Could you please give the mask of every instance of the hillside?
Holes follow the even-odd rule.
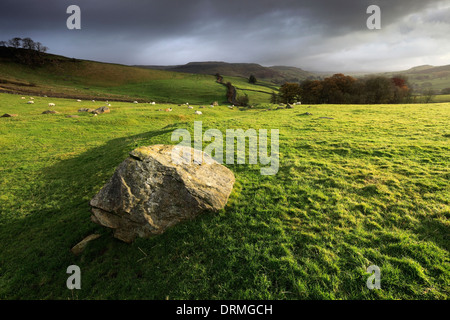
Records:
[[[197,75],[157,70],[146,69],[122,65],[75,59],[49,54],[44,54],[42,65],[32,66],[18,62],[15,56],[23,49],[15,49],[0,47],[0,91],[12,93],[58,97],[86,99],[126,101],[134,100],[179,103],[210,103],[214,101],[225,102],[225,96],[226,90],[224,86],[217,83],[215,76],[205,75]]]
[[[211,62],[191,62],[185,65],[167,66],[138,66],[138,67],[157,70],[161,70],[181,72],[195,74],[204,74],[213,75],[218,73],[224,76],[248,78],[250,75],[254,75],[258,79],[273,82],[271,83],[281,84],[285,82],[299,82],[309,77],[311,78],[315,78],[314,74],[306,71],[299,68],[282,66],[265,67],[255,63],[232,63],[209,61]]]
[[[384,73],[381,75],[390,76],[399,75],[403,75],[407,77],[414,90],[418,92],[422,92],[428,89],[433,89],[439,93],[442,89],[446,88],[450,88],[450,65],[440,66],[436,66],[424,65],[411,68],[410,69],[401,71]]]

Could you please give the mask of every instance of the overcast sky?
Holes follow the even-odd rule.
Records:
[[[29,37],[49,47],[49,52],[77,58],[126,64],[166,65],[183,64],[193,61],[254,62],[265,66],[280,65],[296,66],[309,71],[388,71],[401,70],[422,64],[441,65],[450,64],[450,0],[276,0],[70,0],[0,0],[0,40],[7,40],[15,36]],[[81,8],[81,30],[67,30],[67,7],[74,4]],[[368,5],[378,5],[381,9],[381,30],[369,30],[365,24],[370,15],[366,13]]]

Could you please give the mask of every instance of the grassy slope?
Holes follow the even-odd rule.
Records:
[[[436,67],[430,66],[421,66],[409,69],[404,71],[384,73],[384,75],[389,76],[393,76],[401,74],[407,77],[409,81],[412,85],[415,91],[422,91],[430,88],[438,92],[443,89],[450,87],[450,64],[445,66],[440,66]]]
[[[76,119],[66,118],[65,114],[75,114],[79,106],[90,107],[94,104],[77,103],[72,100],[37,98],[34,106],[27,105],[16,95],[0,94],[0,113],[19,113],[18,118],[0,118],[0,299],[99,299],[245,299],[448,299],[450,294],[450,255],[449,124],[450,104],[353,106],[297,106],[292,110],[265,111],[257,110],[241,111],[224,107],[202,109],[204,116],[195,118],[192,110],[175,106],[172,113],[156,111],[165,106],[113,102],[111,113],[95,117],[85,114]],[[236,174],[236,184],[227,207],[219,214],[207,214],[193,221],[176,226],[163,235],[148,239],[139,239],[130,246],[112,238],[109,231],[90,222],[89,202],[131,150],[138,146],[170,142],[171,132],[178,127],[193,130],[194,119],[203,120],[204,129],[251,128],[279,128],[281,165],[277,176],[261,176],[256,165],[227,165]],[[72,292],[66,288],[66,268],[73,263],[81,267],[83,289]],[[373,264],[381,268],[381,290],[370,291],[366,287],[366,268]],[[75,257],[68,251],[74,244],[93,232],[102,234],[101,238],[91,243],[80,257]],[[62,114],[41,115],[51,101]],[[301,116],[306,110],[314,115]],[[318,119],[323,116],[335,119]]]
[[[12,62],[10,58],[0,57],[0,89],[34,95],[41,95],[87,99],[103,99],[127,101],[131,100],[182,103],[210,103],[214,101],[225,103],[226,88],[215,82],[215,77],[207,75],[195,75],[147,69],[89,61],[69,59],[64,57],[49,55],[48,58],[53,60],[43,67],[32,68]]]

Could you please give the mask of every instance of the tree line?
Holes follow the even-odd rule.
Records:
[[[44,54],[48,51],[48,47],[44,46],[40,42],[36,42],[28,37],[24,38],[16,37],[6,41],[0,41],[0,47],[4,47],[14,59],[16,62],[28,65],[34,66],[41,65],[45,62],[44,58]]]
[[[340,73],[321,80],[313,80],[309,79],[299,83],[286,83],[281,86],[278,94],[272,92],[271,103],[293,103],[300,100],[302,103],[317,104],[379,104],[406,103],[412,101],[412,91],[406,78],[402,76],[397,76],[390,78],[382,76],[375,76],[358,79]]]

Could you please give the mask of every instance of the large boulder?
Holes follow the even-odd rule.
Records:
[[[91,219],[95,223],[114,229],[114,237],[129,243],[134,241],[137,236],[145,238],[154,235],[163,233],[166,229],[182,221],[191,219],[204,212],[215,212],[225,207],[235,181],[234,174],[227,168],[217,162],[208,155],[200,151],[187,147],[164,145],[155,145],[147,147],[141,147],[132,151],[129,157],[120,164],[111,178],[101,190],[90,202],[92,214]],[[199,160],[198,156],[203,156],[203,160]]]

